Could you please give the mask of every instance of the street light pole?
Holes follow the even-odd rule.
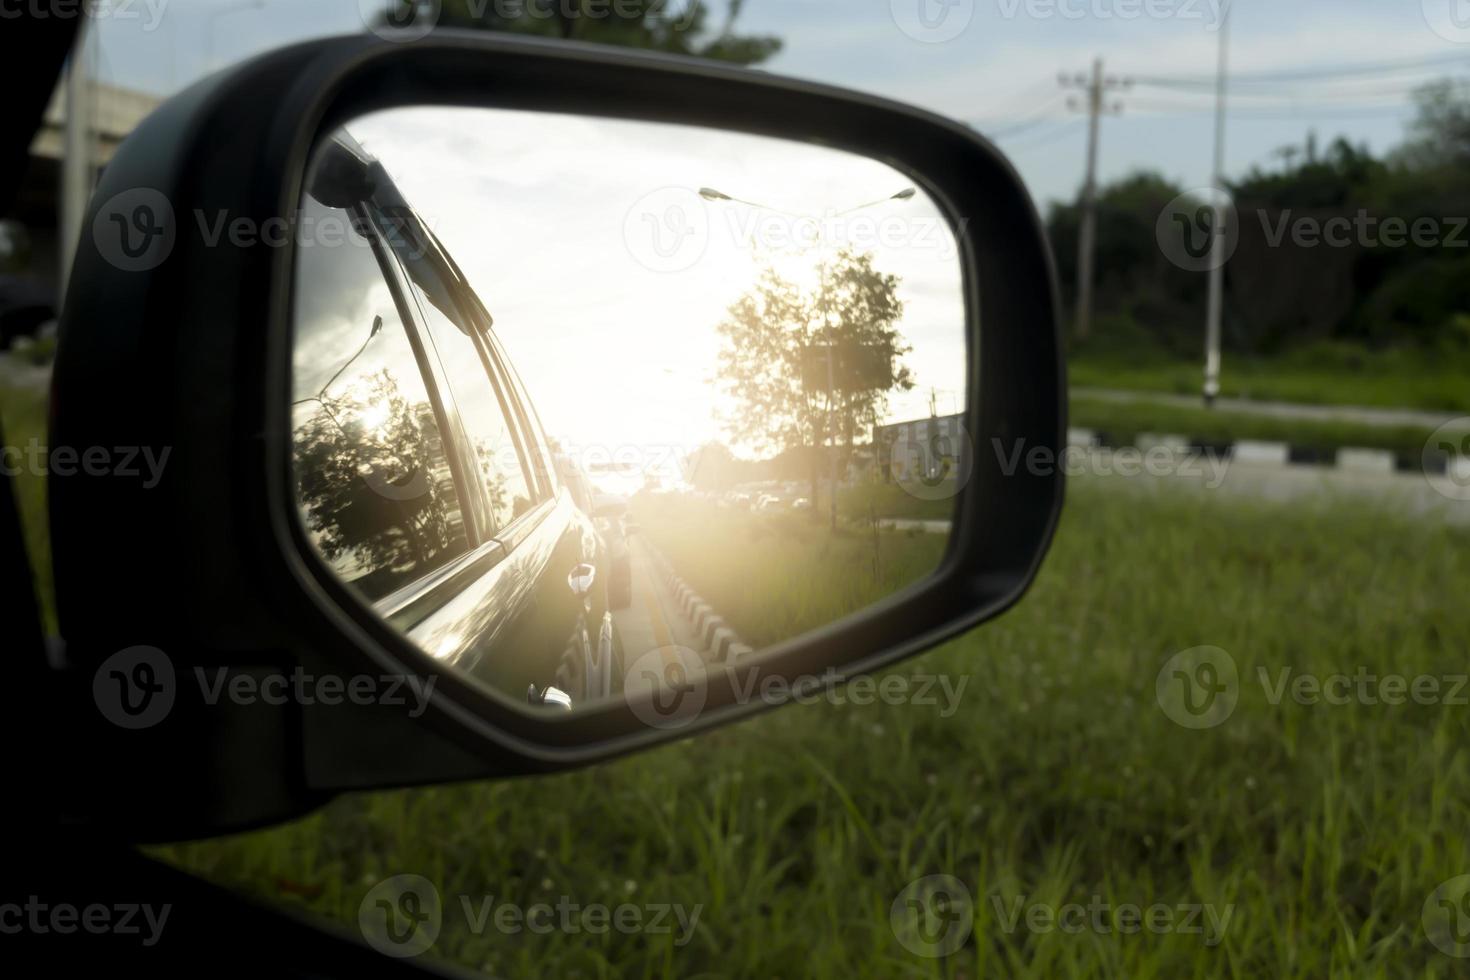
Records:
[[[821,306],[826,343],[827,391],[827,424],[830,459],[830,528],[834,533],[837,528],[837,512],[838,462],[835,416],[835,339],[831,325],[828,286],[827,260],[824,255],[820,268]]]
[[[92,191],[93,171],[92,158],[93,104],[94,88],[90,77],[89,62],[95,28],[84,20],[78,30],[78,36],[67,63],[66,78],[60,197],[58,295],[65,296],[75,253],[83,233],[83,216]]]
[[[1224,145],[1225,139],[1228,60],[1228,35],[1231,6],[1227,4],[1221,25],[1218,60],[1216,121],[1213,180],[1215,191],[1210,268],[1206,336],[1206,358],[1203,394],[1206,407],[1213,407],[1220,390],[1221,354],[1221,329],[1226,238],[1226,211],[1223,203],[1226,192],[1224,185]]]
[[[1097,213],[1097,167],[1099,150],[1100,118],[1102,113],[1103,63],[1101,57],[1094,60],[1092,78],[1087,91],[1089,122],[1087,158],[1079,239],[1078,266],[1078,292],[1075,331],[1077,339],[1086,340],[1091,333],[1092,310],[1093,266],[1095,251]]]

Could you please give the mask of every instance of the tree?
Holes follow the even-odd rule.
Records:
[[[1463,166],[1470,161],[1470,83],[1462,79],[1441,79],[1419,88],[1413,95],[1418,109],[1416,117],[1409,127],[1411,139],[1394,154],[1399,162],[1416,169],[1444,169]]]
[[[767,453],[810,451],[813,510],[816,514],[819,448],[826,441],[845,459],[861,431],[870,431],[886,412],[889,392],[913,389],[912,373],[899,362],[911,349],[897,328],[904,306],[897,296],[898,277],[875,270],[872,255],[844,249],[819,270],[818,286],[806,292],[767,266],[754,288],[735,302],[717,329],[724,340],[717,376],[736,404],[724,422],[732,438]],[[866,384],[840,378],[833,388],[812,381],[808,367],[815,351],[824,358],[828,350],[864,351],[868,359],[888,365],[881,382]]]
[[[340,396],[309,399],[301,404],[317,409],[295,429],[293,450],[299,502],[316,545],[326,559],[356,580],[361,591],[375,599],[440,563],[448,553],[464,545],[464,533],[447,478],[447,463],[429,403],[411,403],[386,370]]]
[[[622,46],[752,65],[763,62],[781,50],[781,40],[771,36],[738,36],[733,29],[745,0],[728,0],[725,19],[717,31],[712,31],[709,4],[703,0],[444,0],[438,12],[411,0],[400,0],[400,8],[388,17],[396,23],[410,23],[422,17],[435,17],[438,26],[509,32]]]

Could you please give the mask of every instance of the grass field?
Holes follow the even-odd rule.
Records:
[[[1470,532],[1398,520],[1371,510],[1246,504],[1217,494],[1163,493],[1140,501],[1079,478],[1051,556],[1030,596],[1003,619],[889,672],[905,679],[945,678],[958,702],[796,705],[729,729],[587,771],[539,779],[352,795],[287,826],[152,851],[198,874],[355,931],[363,897],[384,877],[411,872],[431,879],[446,904],[444,927],[430,954],[499,976],[1250,977],[1462,977],[1465,966],[1430,943],[1423,914],[1439,883],[1470,872],[1470,708],[1462,704],[1304,703],[1272,695],[1282,670],[1313,676],[1372,674],[1452,678],[1467,671],[1466,597],[1470,592]],[[796,568],[779,574],[809,593],[782,616],[826,616],[845,603],[866,601],[890,569],[896,583],[923,566],[939,538],[895,538],[873,575],[856,532],[837,541],[789,533],[740,540],[742,548],[771,547]],[[478,929],[458,910],[461,896],[472,903],[680,906],[689,924],[669,932]],[[1225,649],[1238,667],[1238,705],[1220,726],[1197,730],[1179,726],[1160,708],[1155,681],[1177,652],[1203,645]],[[952,874],[973,897],[951,924],[964,941],[947,959],[925,958],[906,949],[892,925],[891,906],[917,878]],[[1116,918],[1074,934],[1012,917],[1017,909],[1070,903],[1213,910],[1223,933],[1121,931]],[[45,566],[40,480],[21,480],[31,543]],[[41,417],[1,391],[10,444],[22,444]]]
[[[6,465],[16,470],[14,487],[22,513],[27,548],[41,592],[40,598],[48,631],[55,631],[55,620],[52,612],[49,529],[45,516],[45,480],[43,475],[32,471],[25,458],[12,455],[5,460]],[[45,390],[31,387],[13,387],[0,382],[0,419],[4,420],[4,445],[24,452],[31,439],[44,439],[46,413]]]
[[[1464,967],[1428,942],[1421,911],[1437,884],[1470,870],[1470,727],[1465,706],[1272,704],[1256,670],[1278,671],[1449,675],[1466,671],[1465,597],[1470,578],[1470,535],[1395,522],[1366,511],[1247,506],[1211,496],[1163,494],[1147,509],[1096,484],[1078,480],[1054,551],[1030,598],[1005,618],[898,669],[895,674],[967,679],[956,713],[925,704],[796,706],[709,736],[596,769],[547,779],[350,796],[291,826],[160,851],[188,869],[353,927],[362,897],[381,877],[406,872],[426,875],[444,895],[510,902],[673,903],[701,913],[685,945],[673,935],[503,934],[449,915],[433,953],[500,976],[1281,976],[1461,976]],[[1239,704],[1222,726],[1198,731],[1177,726],[1156,703],[1155,679],[1172,654],[1204,643],[1228,650],[1240,669]],[[1229,919],[1218,944],[1195,932],[1036,931],[1009,920],[1014,907],[1068,902],[1209,907]],[[970,890],[969,937],[949,959],[925,959],[906,950],[890,925],[890,906],[912,880],[952,874]],[[852,570],[833,564],[827,577],[840,580]]]
[[[835,537],[824,520],[813,522],[808,515],[792,513],[757,514],[718,507],[708,501],[662,498],[634,505],[644,534],[669,560],[688,584],[726,618],[747,643],[757,646],[769,645],[821,626],[894,593],[934,572],[943,556],[946,539],[942,535],[888,531],[848,523]]]
[[[1328,452],[1344,447],[1388,450],[1418,460],[1433,433],[1433,428],[1421,426],[1385,426],[1345,422],[1274,418],[1219,409],[1211,410],[1139,401],[1121,401],[1075,396],[1070,400],[1069,425],[1109,433],[1115,445],[1129,445],[1140,433],[1173,434],[1220,443],[1231,443],[1243,440],[1284,442]]]
[[[1462,353],[1440,356],[1401,350],[1371,351],[1350,345],[1324,343],[1271,360],[1225,355],[1221,379],[1223,396],[1311,404],[1395,407],[1454,412],[1470,412],[1470,388],[1464,381],[1470,370],[1470,355]],[[1172,361],[1134,351],[1125,356],[1074,356],[1068,366],[1071,386],[1092,387],[1198,395],[1203,381],[1203,359]]]

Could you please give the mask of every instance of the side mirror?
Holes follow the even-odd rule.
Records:
[[[567,576],[567,586],[579,602],[587,600],[591,594],[596,578],[596,568],[592,565],[584,563],[576,565]]]
[[[1064,496],[1059,467],[1032,465],[1065,447],[1064,378],[1052,265],[1036,210],[1004,156],[967,126],[863,94],[702,61],[481,33],[436,33],[412,44],[361,35],[294,45],[204,80],[161,107],[120,146],[97,188],[73,268],[54,376],[54,445],[147,447],[168,466],[155,482],[80,477],[49,484],[62,665],[80,723],[57,735],[77,770],[64,809],[119,834],[204,835],[290,817],[348,790],[573,768],[690,735],[911,656],[999,614],[1025,593],[1049,545]],[[626,497],[635,539],[599,533],[557,472],[557,455],[584,457],[590,486]],[[724,597],[766,582],[768,603],[838,575],[852,579],[843,603],[778,618]],[[887,506],[949,533],[900,534],[882,525]],[[953,415],[929,412],[929,387],[947,389]],[[555,689],[575,707],[546,712]]]

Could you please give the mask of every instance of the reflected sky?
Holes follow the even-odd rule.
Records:
[[[892,400],[890,421],[927,415],[932,387],[941,414],[964,408],[963,303],[953,237],[926,195],[878,204],[841,219],[833,214],[913,187],[909,178],[880,162],[805,144],[693,128],[501,110],[414,107],[356,119],[347,129],[384,165],[406,197],[445,244],[495,318],[495,329],[522,377],[550,434],[570,446],[670,446],[691,450],[712,438],[728,439],[717,418],[724,398],[714,380],[720,342],[715,326],[768,262],[793,281],[814,289],[820,260],[845,243],[873,252],[878,270],[898,275],[905,314],[899,328],[915,349],[906,359],[919,387]],[[775,211],[697,197],[702,186],[767,206]]]

